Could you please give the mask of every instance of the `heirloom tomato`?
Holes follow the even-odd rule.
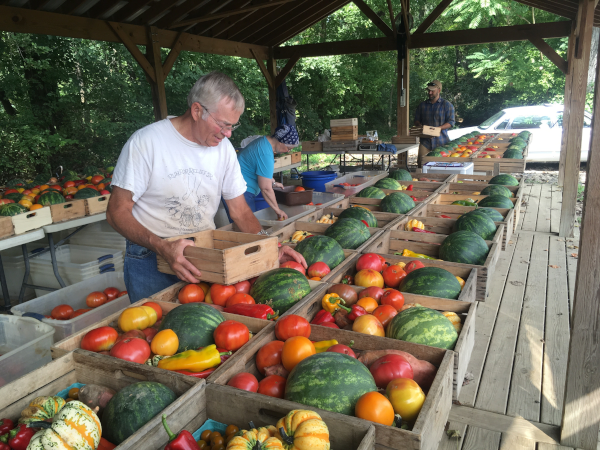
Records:
[[[243,390],[251,392],[257,392],[259,385],[258,381],[255,376],[247,372],[243,372],[236,375],[230,379],[227,385]]]
[[[227,300],[225,305],[226,307],[230,307],[237,304],[255,304],[255,300],[248,294],[246,293],[238,292],[233,295]]]
[[[154,302],[147,302],[142,306],[150,307],[155,310],[157,317],[157,321],[161,319],[163,315],[163,312],[161,306]]]
[[[352,328],[353,331],[364,334],[382,337],[385,337],[385,333],[384,329],[382,325],[377,318],[372,315],[369,314],[358,317],[354,322]]]
[[[381,273],[371,269],[363,269],[356,273],[354,280],[354,284],[358,286],[366,287],[370,287],[375,286],[380,288],[384,288],[384,279]]]
[[[227,350],[228,351],[235,351],[249,341],[250,332],[246,325],[233,320],[226,320],[218,325],[213,334],[213,336],[216,346]]]
[[[400,311],[404,305],[404,297],[402,293],[394,289],[390,289],[385,291],[380,300],[381,305],[388,305],[394,307],[398,311]]]
[[[86,305],[90,308],[94,308],[98,307],[102,305],[108,301],[107,295],[102,292],[91,292],[86,298]]]
[[[72,307],[68,305],[62,304],[64,305],[59,305],[53,308],[51,312],[51,317],[52,319],[61,320],[69,320],[71,317],[74,311]]]
[[[282,364],[286,370],[291,371],[299,363],[306,358],[315,354],[316,352],[314,345],[309,339],[303,336],[295,336],[286,340],[282,352]]]
[[[205,293],[203,289],[197,284],[188,284],[181,289],[178,294],[178,299],[181,304],[193,303],[198,302],[203,302],[205,298]]]
[[[378,392],[368,392],[360,397],[357,402],[355,408],[355,416],[365,420],[367,420],[389,426],[393,424],[395,415],[393,406],[387,398]]]
[[[71,316],[70,315],[70,319],[72,319],[92,310],[91,308],[84,308],[86,309],[81,309],[75,310]]]
[[[419,385],[413,379],[399,378],[390,382],[386,388],[386,395],[390,401],[394,409],[395,413],[399,414],[403,420],[410,422],[414,422],[417,417],[426,398]]]
[[[237,293],[243,293],[248,294],[250,290],[251,286],[251,285],[249,281],[241,281],[241,282],[234,284]]]
[[[298,271],[304,275],[306,275],[306,271],[302,265],[294,261],[288,261],[280,265],[280,268],[288,268],[293,269]]]
[[[162,356],[171,356],[176,353],[179,346],[179,340],[176,334],[173,330],[169,329],[165,329],[158,332],[154,337],[151,342],[151,349],[154,354]]]
[[[297,315],[289,315],[281,318],[276,322],[275,333],[278,340],[285,341],[292,337],[301,336],[309,338],[311,333],[311,324],[304,318]]]
[[[364,297],[369,297],[373,298],[379,302],[381,298],[385,292],[382,288],[374,286],[366,288],[358,293],[358,299],[360,299]]]
[[[281,363],[282,352],[284,344],[284,342],[277,340],[268,343],[263,346],[257,353],[255,361],[258,370],[261,374],[265,375],[265,368],[273,366]]]
[[[134,338],[129,338],[118,342],[110,349],[110,356],[111,356],[128,361],[144,364],[151,354],[150,346],[144,339]]]
[[[371,269],[380,272],[383,270],[383,264],[380,257],[373,253],[368,253],[361,256],[358,260],[356,264],[356,270],[359,271],[365,269]]]
[[[413,371],[412,367],[407,360],[403,356],[395,354],[388,354],[374,361],[369,368],[377,386],[382,389],[385,389],[391,381],[400,378],[406,378],[413,379]]]
[[[261,380],[259,384],[257,393],[277,398],[283,399],[284,397],[286,382],[286,378],[278,375],[270,375]]]
[[[322,278],[329,274],[331,270],[327,264],[323,262],[315,262],[308,267],[307,272],[307,276],[310,278],[319,277],[317,278]]]
[[[399,266],[394,265],[390,265],[383,270],[383,278],[387,287],[393,288],[397,288],[406,276],[406,272]]]
[[[96,352],[110,350],[114,345],[118,337],[118,332],[114,328],[107,326],[103,326],[90,331],[85,334],[81,342],[80,347],[85,350]]]
[[[221,306],[225,306],[228,299],[236,293],[236,288],[233,286],[228,286],[217,284],[213,284],[210,289],[210,294],[212,302],[217,305]]]
[[[325,351],[328,352],[334,352],[344,354],[356,359],[356,355],[351,348],[345,345],[341,344],[337,344],[330,347]]]
[[[113,300],[118,297],[120,290],[114,287],[108,287],[103,291],[105,295],[106,295],[109,302]]]

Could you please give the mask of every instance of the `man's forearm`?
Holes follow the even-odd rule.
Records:
[[[151,232],[137,221],[131,212],[123,208],[108,208],[107,213],[107,221],[117,232],[133,242],[149,249],[157,253],[161,253],[161,245],[163,240]]]
[[[444,123],[440,128],[443,130],[449,129],[453,127],[452,126],[450,123]]]
[[[261,225],[250,209],[251,208],[247,208],[247,213],[245,210],[242,214],[238,215],[234,213],[232,215],[232,209],[230,209],[230,215],[235,224],[237,225],[241,232],[256,234],[260,232],[263,229]]]

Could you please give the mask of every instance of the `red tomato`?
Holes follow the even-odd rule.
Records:
[[[354,278],[354,284],[358,286],[366,287],[370,287],[375,286],[380,288],[384,288],[384,280],[381,273],[371,269],[364,269],[357,272]]]
[[[309,278],[316,277],[324,278],[331,271],[328,265],[323,262],[316,262],[314,263],[308,267],[307,274]]]
[[[14,201],[9,199],[0,199],[0,205],[8,204],[10,203],[14,203]]]
[[[382,269],[387,264],[385,258],[381,255],[377,254],[377,255],[380,259],[382,263]]]
[[[329,348],[325,351],[328,352],[334,352],[344,354],[356,359],[356,355],[355,354],[351,348],[345,345],[341,344],[337,344]]]
[[[357,261],[356,266],[356,270],[359,271],[365,269],[371,269],[380,272],[383,270],[383,264],[380,258],[376,254],[372,253],[368,253],[361,256]]]
[[[278,375],[270,375],[261,380],[258,387],[258,393],[276,398],[284,399],[284,396],[286,383],[287,379]]]
[[[404,305],[404,298],[402,293],[394,289],[386,290],[381,298],[380,305],[387,305],[391,306],[397,310],[395,311],[400,311]]]
[[[227,385],[243,390],[256,393],[259,387],[259,383],[255,376],[247,372],[243,372],[236,375],[230,379]]]
[[[110,349],[110,356],[112,356],[124,360],[144,364],[151,354],[150,346],[146,340],[137,338],[128,338],[118,342]]]
[[[296,336],[301,336],[309,338],[311,333],[311,324],[304,318],[297,315],[289,315],[281,318],[276,322],[275,330],[275,334],[278,340],[283,341]]]
[[[223,348],[229,351],[236,351],[246,343],[249,341],[249,330],[245,324],[232,320],[226,320],[218,325],[213,334],[214,340],[217,347]]]
[[[233,286],[226,286],[218,284],[213,284],[210,289],[210,295],[213,303],[220,306],[225,306],[227,300],[236,293],[236,288]]]
[[[149,327],[141,331],[144,333],[146,341],[149,343],[151,343],[154,336],[158,333],[158,329],[150,327]]]
[[[118,296],[116,297],[118,298],[122,296],[128,295],[128,293],[126,290],[124,291],[119,292]]]
[[[95,308],[100,306],[107,302],[108,300],[107,295],[102,292],[91,292],[86,298],[86,305],[91,308]]]
[[[70,194],[65,196],[65,199],[70,200],[68,199],[73,199],[74,197],[74,196]],[[38,196],[40,195],[36,196],[35,201],[37,202],[39,197],[41,196]]]
[[[365,297],[369,297],[373,298],[379,302],[385,291],[381,288],[374,286],[365,289],[359,292],[358,297],[358,299]]]
[[[298,271],[304,275],[306,275],[306,271],[302,265],[294,261],[289,261],[280,265],[280,268],[287,268],[294,269]]]
[[[260,373],[264,375],[266,368],[274,365],[281,364],[281,356],[284,344],[285,343],[281,341],[277,340],[276,341],[272,341],[266,344],[257,352],[256,359],[256,366]]]
[[[72,307],[68,305],[59,305],[52,309],[51,314],[52,319],[61,320],[69,320],[71,317],[74,311]]]
[[[248,294],[250,290],[251,286],[250,282],[248,281],[243,281],[235,284],[234,285],[237,293],[243,293]]]
[[[248,280],[250,282],[251,286],[254,284],[258,277],[255,277]]]
[[[239,303],[248,304],[255,304],[255,300],[249,295],[247,293],[237,292],[228,299],[227,300],[225,305],[226,307],[230,307],[236,304],[241,304]]]
[[[205,299],[205,295],[203,289],[197,284],[188,284],[181,289],[178,294],[178,299],[181,304],[193,303],[198,302],[203,302]]]
[[[386,285],[392,288],[397,288],[406,276],[406,272],[399,266],[394,265],[390,265],[384,269],[382,274]]]
[[[73,187],[75,186],[75,182],[73,181],[68,181],[63,184],[63,188]]]
[[[72,319],[92,310],[91,308],[88,308],[84,309],[79,309],[74,311],[70,318],[71,319]]]
[[[106,295],[108,300],[107,301],[109,302],[115,299],[118,295],[120,291],[120,290],[114,287],[108,287],[103,291],[105,295]]]
[[[4,195],[12,193],[20,193],[15,189],[7,189],[4,193]]]
[[[97,449],[98,450],[112,450],[116,448],[116,445],[111,443],[104,438],[101,438],[99,445]]]
[[[161,306],[154,302],[147,302],[142,305],[145,306],[150,307],[155,310],[157,317],[157,321],[161,320],[161,319],[163,315],[163,311],[161,307]]]
[[[92,330],[85,334],[80,345],[82,349],[95,352],[110,350],[114,345],[118,337],[118,332],[113,328],[108,326],[104,326]]]
[[[326,322],[319,325],[320,326],[322,326],[336,329],[340,329],[338,325],[334,323],[330,322]]]
[[[382,357],[375,361],[369,368],[377,386],[382,389],[386,388],[390,381],[399,378],[404,378],[413,379],[413,369],[406,359],[402,356],[395,354],[390,354]]]
[[[144,340],[146,340],[146,334],[141,330],[139,330],[135,329],[137,330],[132,330],[128,331],[121,335],[117,338],[116,342],[119,342],[126,339],[137,338]]]
[[[426,267],[425,266],[422,262],[417,260],[412,260],[414,261],[410,261],[405,267],[404,270],[407,274],[415,270]]]
[[[103,176],[99,175],[94,175],[91,180],[92,184],[96,185],[100,184],[100,183],[104,178]]]
[[[394,306],[388,305],[381,305],[375,309],[372,313],[381,323],[385,328],[388,324],[398,312]]]
[[[101,195],[110,195],[111,193],[111,192],[105,189],[102,189],[100,192]]]

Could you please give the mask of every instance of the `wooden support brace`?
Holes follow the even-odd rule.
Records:
[[[431,26],[435,21],[448,7],[453,0],[442,0],[434,10],[430,14],[421,24],[415,32],[414,35],[419,34],[425,33]]]
[[[566,75],[568,74],[568,65],[567,61],[560,56],[547,42],[540,38],[529,38],[530,42],[536,47],[552,62]]]
[[[258,56],[253,49],[250,49],[250,50],[254,57],[268,84],[269,88],[273,88],[274,86],[274,81],[269,71],[260,57],[258,57]]]
[[[274,87],[276,88],[284,81],[287,76],[291,71],[300,58],[300,54],[296,54],[291,58],[289,59],[286,65],[277,75],[275,79]]]
[[[393,29],[388,26],[363,0],[353,0],[356,6],[388,37],[393,37],[394,35]]]
[[[158,27],[149,26],[148,29],[148,40],[149,42],[148,51],[151,55],[152,64],[154,72],[154,83],[152,87],[153,94],[154,110],[156,120],[161,120],[166,118],[168,114],[167,111],[166,94],[164,80],[164,74],[161,53],[161,47],[158,40]]]
[[[269,86],[269,93],[270,115],[271,134],[274,133],[278,123],[277,119],[276,98],[276,87],[273,81],[276,79],[277,73],[276,60],[273,54],[273,50],[272,46],[269,50],[270,55],[267,62],[267,66],[268,72],[272,81]]]
[[[393,32],[394,35],[396,35],[398,30],[397,29],[395,23],[395,18],[392,7],[391,0],[386,0],[387,3],[389,16]]]
[[[166,79],[175,62],[181,51],[183,46],[183,39],[184,33],[180,32],[177,37],[174,44],[171,49],[165,61],[162,66],[164,79]]]
[[[121,25],[113,22],[107,22],[108,24],[113,30],[120,40],[130,52],[134,58],[142,68],[147,76],[154,82],[156,83],[156,77],[155,73],[154,68],[149,62],[142,52],[139,49],[132,41],[122,28]]]
[[[401,0],[402,8],[401,12],[402,14],[408,47],[410,48],[411,44],[410,23],[409,25],[408,16],[408,1],[410,0]],[[388,0],[389,3],[390,0]]]

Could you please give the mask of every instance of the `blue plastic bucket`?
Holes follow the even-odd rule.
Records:
[[[268,208],[269,206],[262,194],[262,192],[258,192],[260,193],[255,197],[255,203],[256,211],[262,210]]]
[[[333,171],[308,171],[304,172],[300,175],[303,181],[302,183],[305,188],[312,188],[318,192],[326,192],[325,184],[331,182],[337,178],[337,173]]]

